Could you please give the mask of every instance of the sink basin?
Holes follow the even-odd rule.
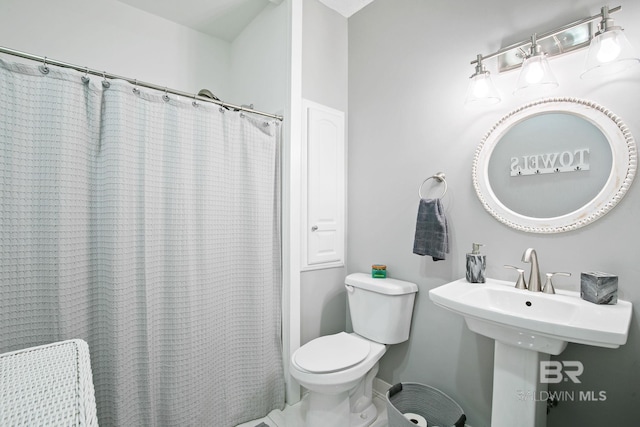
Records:
[[[429,290],[429,296],[435,304],[463,316],[469,329],[477,333],[494,339],[494,372],[491,427],[545,427],[547,419],[547,399],[514,398],[517,396],[538,396],[547,391],[549,382],[545,363],[550,363],[550,355],[559,355],[570,342],[602,347],[616,348],[626,343],[632,314],[632,303],[620,299],[616,305],[598,305],[581,299],[578,292],[558,290],[552,295],[515,288],[512,282],[489,279],[483,284],[472,284],[463,279]],[[576,360],[571,366],[582,366]],[[578,371],[573,371],[575,377]]]
[[[468,283],[464,278],[430,290],[429,296],[435,304],[464,316],[466,322],[470,330],[506,344],[555,355],[560,354],[569,342],[612,348],[616,348],[626,343],[632,314],[632,303],[620,299],[616,305],[598,305],[581,299],[578,292],[556,290],[556,294],[547,294],[516,289],[511,282],[489,279],[483,284]]]

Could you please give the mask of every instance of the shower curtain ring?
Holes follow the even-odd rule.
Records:
[[[134,84],[133,93],[137,95],[141,94],[140,93],[140,91],[137,86],[138,85],[137,80],[138,79],[134,79]]]
[[[106,71],[103,71],[103,77],[102,86],[106,89],[110,87],[110,83],[107,80],[106,75]]]
[[[81,79],[84,84],[88,84],[90,80],[90,78],[88,76],[88,67],[85,67],[85,75],[81,77]]]
[[[199,107],[199,103],[197,101],[197,96],[195,93],[193,96],[193,100],[194,99],[192,103],[193,107]]]
[[[163,94],[162,98],[165,102],[169,102],[170,100],[170,99],[167,92],[167,88],[165,86],[164,92],[164,96]]]
[[[43,63],[39,68],[42,74],[48,74],[49,72],[49,68],[47,65],[47,57],[45,56],[43,60]]]

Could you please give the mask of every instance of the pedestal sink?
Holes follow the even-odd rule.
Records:
[[[616,348],[626,343],[632,314],[632,303],[620,299],[616,305],[598,305],[581,299],[578,292],[557,290],[555,295],[516,289],[511,282],[489,279],[483,284],[468,283],[464,278],[428,291],[430,298],[437,305],[463,316],[470,330],[495,340],[493,397],[491,427],[546,427],[546,402],[534,398],[547,389],[547,384],[539,382],[541,362],[548,361],[551,354],[558,355],[566,348],[568,342],[611,348]]]

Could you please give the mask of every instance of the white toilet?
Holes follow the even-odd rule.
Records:
[[[349,307],[354,333],[341,332],[337,334],[317,338],[300,347],[292,356],[290,364],[290,374],[309,391],[305,427],[365,427],[371,425],[377,417],[377,411],[372,401],[372,383],[378,371],[378,362],[386,351],[387,346],[408,340],[415,296],[418,290],[417,284],[389,278],[372,278],[370,274],[356,273],[346,277],[345,281],[347,290]]]

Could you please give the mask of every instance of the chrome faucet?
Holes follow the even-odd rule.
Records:
[[[530,274],[528,284],[528,290],[535,292],[542,292],[539,265],[536,251],[532,248],[525,249],[522,259],[523,262],[531,262],[531,267]]]

